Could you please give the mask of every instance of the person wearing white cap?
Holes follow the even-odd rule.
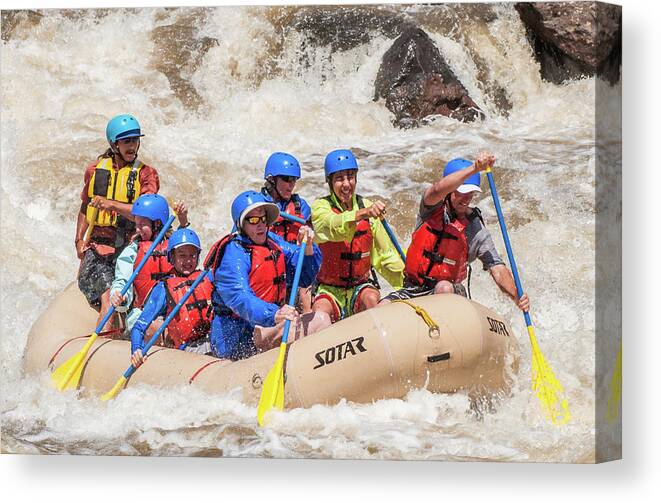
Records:
[[[468,296],[462,282],[468,278],[468,265],[477,258],[481,261],[484,269],[489,271],[494,281],[503,292],[510,296],[520,309],[527,311],[530,307],[526,293],[519,299],[513,277],[496,250],[490,234],[484,225],[479,208],[469,206],[475,194],[482,192],[480,185],[480,172],[495,164],[495,157],[489,153],[481,153],[475,162],[460,158],[453,159],[446,164],[442,178],[426,189],[421,200],[416,228],[412,235],[412,242],[407,252],[404,287],[386,296],[382,302],[407,299],[435,293],[453,293]]]

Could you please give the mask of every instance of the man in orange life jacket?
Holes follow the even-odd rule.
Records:
[[[201,247],[199,238],[195,232],[186,228],[176,230],[168,240],[168,260],[173,264],[172,275],[156,283],[146,299],[143,309],[131,332],[131,362],[136,368],[145,360],[142,353],[145,343],[145,335],[149,326],[158,316],[166,318],[198,276],[204,272],[197,269]],[[205,278],[198,286],[167,327],[167,339],[175,349],[185,345],[185,351],[204,354],[210,352],[208,337],[212,315],[211,296],[213,287],[209,278]]]
[[[142,311],[142,307],[147,296],[156,283],[170,274],[172,267],[167,257],[168,241],[171,231],[166,232],[166,237],[156,248],[135,279],[132,286],[122,298],[120,293],[152,244],[153,240],[167,222],[170,212],[167,200],[158,194],[146,194],[139,197],[133,205],[132,214],[135,218],[136,232],[131,241],[118,256],[115,267],[115,276],[110,291],[110,302],[121,314],[131,308],[126,318],[126,328],[129,333]],[[187,208],[183,202],[177,202],[173,208],[180,222],[180,228],[188,227]],[[154,331],[158,328],[157,323],[152,323],[151,327]]]
[[[331,195],[316,200],[312,207],[312,219],[317,242],[322,250],[323,261],[317,278],[318,286],[312,310],[319,316],[310,323],[309,330],[313,332],[322,329],[316,322],[330,323],[377,305],[380,299],[378,286],[371,278],[372,267],[396,289],[402,286],[404,265],[379,218],[385,215],[385,204],[378,202],[373,203],[356,194],[358,163],[351,150],[341,149],[330,152],[325,158],[324,169]]]
[[[132,115],[122,114],[111,119],[106,126],[106,138],[110,147],[97,161],[86,168],[84,178],[84,187],[81,193],[82,202],[76,224],[75,244],[77,255],[81,262],[78,277],[78,285],[91,307],[100,312],[98,319],[99,323],[110,307],[110,287],[114,277],[115,260],[128,241],[135,228],[131,211],[133,202],[142,194],[157,193],[159,189],[159,179],[156,170],[138,160],[141,132],[139,123]],[[89,225],[94,225],[89,241],[83,240]],[[110,329],[112,317],[102,330]]]
[[[286,304],[286,277],[295,273],[300,247],[290,243],[269,231],[269,227],[276,221],[279,215],[278,207],[265,199],[263,195],[254,191],[245,191],[237,196],[231,206],[232,217],[237,231],[223,238],[213,246],[205,263],[212,266],[214,281],[213,302],[215,315],[212,323],[211,344],[214,355],[220,358],[235,360],[246,358],[279,345],[282,335],[282,328],[286,320],[297,322],[299,317],[295,308]],[[305,288],[313,282],[321,262],[321,252],[313,243],[314,232],[308,226],[302,226],[299,230],[297,242],[301,242],[304,236],[308,237],[300,278],[300,285]],[[297,333],[290,333],[289,341],[295,340]]]
[[[293,193],[297,180],[301,178],[301,169],[298,160],[290,154],[282,152],[274,152],[268,159],[265,166],[264,176],[265,184],[261,191],[266,200],[277,205],[281,213],[284,212],[302,219],[310,226],[311,209],[307,202],[298,193]],[[271,232],[278,235],[289,243],[297,243],[299,229],[303,224],[279,216],[271,227]],[[311,288],[299,288],[299,295],[302,311],[308,313],[311,309]],[[293,277],[288,277],[287,290],[290,290]]]
[[[467,265],[478,257],[500,289],[512,298],[519,308],[525,311],[529,309],[529,300],[525,293],[519,300],[513,276],[496,251],[492,238],[485,227],[479,209],[469,206],[475,193],[480,193],[480,172],[495,163],[495,156],[483,152],[474,162],[459,158],[448,161],[441,179],[426,189],[421,200],[417,226],[412,236],[412,242],[407,251],[404,288],[393,292],[383,299],[382,303],[400,299],[408,299],[435,293],[454,293],[466,296],[466,290],[462,283],[467,277]]]

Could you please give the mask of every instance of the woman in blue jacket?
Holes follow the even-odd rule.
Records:
[[[295,308],[286,304],[287,276],[294,276],[300,246],[288,242],[268,230],[280,214],[277,205],[267,201],[263,195],[254,191],[245,191],[233,200],[231,211],[236,231],[217,242],[212,249],[208,264],[213,260],[213,276],[214,290],[212,296],[214,311],[211,334],[211,346],[215,357],[238,360],[275,347],[280,344],[284,322],[288,319],[298,325],[299,316]],[[298,232],[298,244],[307,235],[307,242],[300,279],[300,287],[307,287],[313,283],[321,263],[321,253],[313,242],[314,234],[311,228],[303,225]],[[288,339],[294,341],[296,336],[293,332]]]

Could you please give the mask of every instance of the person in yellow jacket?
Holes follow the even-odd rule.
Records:
[[[317,277],[317,287],[312,310],[320,314],[310,323],[309,332],[313,333],[321,329],[320,323],[327,324],[376,306],[380,299],[379,287],[373,272],[373,268],[396,289],[402,287],[404,265],[379,219],[385,215],[385,204],[381,202],[372,202],[355,193],[358,167],[357,160],[350,150],[341,149],[332,151],[326,156],[324,167],[326,178],[330,188],[330,195],[317,199],[312,206],[312,222],[315,233],[315,240],[322,252],[322,265]]]

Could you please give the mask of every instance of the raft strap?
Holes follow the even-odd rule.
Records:
[[[426,310],[421,307],[414,304],[406,300],[401,299],[397,299],[392,302],[400,302],[405,304],[411,307],[423,320],[429,328],[429,337],[433,339],[440,337],[440,329],[437,324],[426,311]]]

